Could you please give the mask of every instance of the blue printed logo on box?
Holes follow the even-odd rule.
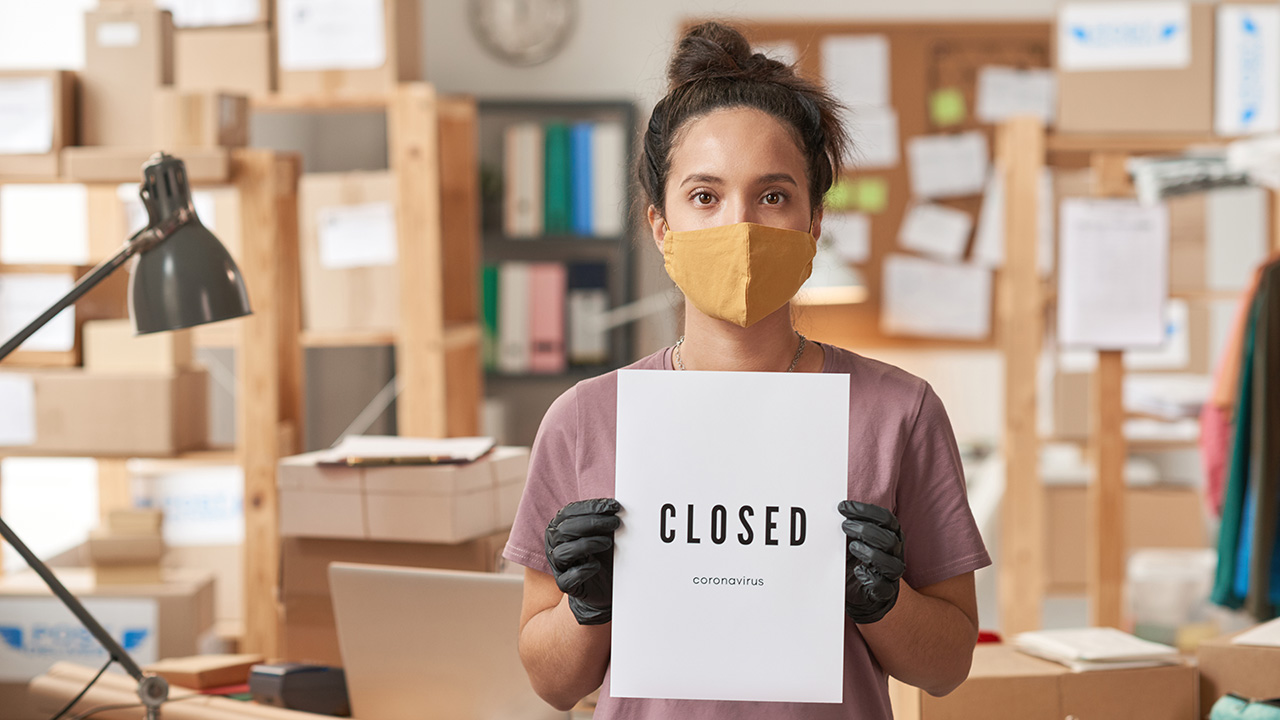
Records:
[[[1247,14],[1241,17],[1241,31],[1237,47],[1239,66],[1239,95],[1238,99],[1241,125],[1247,126],[1257,119],[1264,91],[1263,85],[1264,75],[1263,67],[1264,51],[1262,35],[1256,22]]]
[[[32,655],[87,655],[100,654],[103,650],[94,637],[84,627],[63,623],[36,623],[28,628],[13,626],[0,626],[0,639],[8,646],[22,653]],[[151,632],[145,628],[128,628],[119,634],[120,645],[127,651],[132,652],[142,645]]]
[[[1150,48],[1170,43],[1177,38],[1183,27],[1180,23],[1165,23],[1161,24],[1137,22],[1133,23],[1100,23],[1092,25],[1073,25],[1070,29],[1070,36],[1081,44],[1100,49],[1120,48]]]

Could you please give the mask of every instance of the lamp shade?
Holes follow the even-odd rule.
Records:
[[[192,205],[183,162],[171,156],[159,153],[144,168],[145,180],[141,192],[157,240],[134,259],[129,296],[130,314],[138,334],[175,330],[251,314],[247,292],[239,269],[225,248],[199,220]]]

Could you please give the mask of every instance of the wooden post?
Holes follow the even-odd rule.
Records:
[[[435,88],[425,83],[401,84],[394,93],[388,113],[390,164],[396,183],[396,215],[400,276],[400,324],[396,355],[396,371],[402,390],[397,401],[398,434],[409,436],[443,436],[447,435],[444,304],[439,134]]]
[[[122,458],[96,458],[100,516],[104,522],[112,510],[132,508],[132,495],[126,459]]]
[[[1038,190],[1045,159],[1044,132],[1039,122],[1031,118],[1017,118],[1000,127],[998,142],[998,163],[1004,175],[1006,198],[1005,266],[1001,275],[1000,309],[1005,362],[1005,423],[1003,449],[1005,461],[1006,490],[1002,505],[999,592],[1002,631],[1009,633],[1040,629],[1045,586],[1045,526],[1044,494],[1038,473],[1039,442],[1036,409],[1037,371],[1043,336],[1043,299],[1038,268]]]
[[[1090,442],[1091,477],[1087,492],[1088,531],[1086,541],[1087,579],[1090,625],[1121,628],[1123,613],[1123,587],[1127,554],[1125,524],[1125,468],[1127,452],[1124,430],[1123,382],[1124,378],[1123,351],[1105,350],[1098,353],[1097,369],[1091,383]],[[1090,159],[1094,175],[1094,194],[1098,196],[1130,196],[1133,190],[1125,167],[1127,157],[1121,153],[1097,153]]]
[[[260,150],[237,150],[232,154],[233,180],[240,193],[243,248],[240,267],[246,281],[253,315],[237,321],[241,335],[237,355],[238,396],[237,419],[237,445],[244,470],[245,488],[245,624],[244,651],[279,656],[279,624],[277,599],[279,546],[276,468],[282,453],[296,452],[296,438],[301,436],[302,354],[298,345],[301,327],[297,275],[296,198],[300,159]]]

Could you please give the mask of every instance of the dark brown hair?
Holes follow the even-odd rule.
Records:
[[[648,202],[665,216],[665,191],[673,147],[678,143],[680,130],[692,120],[718,109],[741,107],[758,109],[775,117],[790,129],[806,160],[811,212],[816,213],[837,176],[850,139],[839,118],[843,108],[821,85],[799,77],[794,67],[752,51],[750,44],[739,30],[718,22],[706,22],[689,29],[679,41],[667,67],[668,94],[655,105],[643,137],[643,146],[637,169],[638,180]]]

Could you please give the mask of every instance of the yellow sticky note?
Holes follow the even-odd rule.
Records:
[[[853,207],[867,213],[880,213],[885,210],[888,200],[888,183],[883,177],[865,177],[858,179],[853,199]]]
[[[966,115],[966,105],[964,97],[961,91],[955,88],[944,88],[934,92],[930,99],[930,114],[933,124],[940,127],[947,127],[957,125],[965,121]]]
[[[858,181],[843,178],[839,178],[827,192],[824,199],[824,205],[833,210],[844,210],[852,208],[854,204]]]

